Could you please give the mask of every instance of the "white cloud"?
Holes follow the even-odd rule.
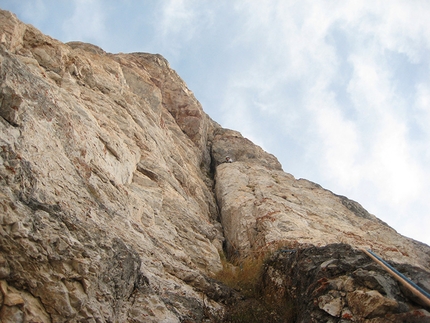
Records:
[[[430,10],[430,3],[427,1],[394,1],[389,4],[382,2],[377,2],[376,8],[379,19],[379,24],[374,27],[378,28],[372,32],[378,37],[382,47],[388,49],[407,54],[409,58],[412,62],[417,62],[423,59],[423,48],[429,48],[430,42],[430,34],[429,30],[430,24],[428,17],[428,13]]]
[[[100,46],[108,37],[106,26],[107,21],[106,20],[105,4],[99,0],[73,0],[74,8],[72,16],[64,21],[62,28],[63,30],[65,41],[77,40],[91,42]]]
[[[204,5],[201,1],[193,0],[170,0],[161,2],[161,6],[156,9],[157,15],[156,29],[158,38],[157,41],[160,45],[170,57],[177,57],[181,55],[183,48],[190,46],[191,40],[194,47],[204,37],[203,30],[209,25],[213,24],[213,12]]]
[[[310,121],[314,124],[316,133],[312,140],[316,140],[317,144],[313,149],[321,156],[318,160],[319,167],[328,179],[336,181],[341,187],[345,188],[356,185],[360,182],[361,170],[357,159],[359,156],[359,135],[357,127],[355,123],[345,118],[334,100],[333,95],[325,93],[320,93],[319,95],[315,93],[309,101],[309,108],[312,109],[314,119]]]
[[[425,137],[426,141],[430,141],[430,126],[429,128],[430,122],[430,82],[426,83],[421,83],[416,85],[416,95],[414,105],[416,108],[415,121]],[[427,156],[430,160],[430,151],[428,151],[429,154]]]
[[[23,5],[22,4],[23,15],[22,19],[28,19],[32,21],[34,23],[38,23],[42,21],[47,18],[46,17],[48,12],[48,10],[46,6],[45,1],[41,0],[37,0],[29,2]]]
[[[166,37],[171,33],[176,34],[186,33],[189,38],[193,32],[195,24],[195,18],[196,14],[192,6],[192,2],[188,0],[170,0],[164,2],[162,8],[161,7],[162,12],[160,24],[161,31],[163,36]]]
[[[372,178],[379,190],[379,196],[392,205],[400,205],[417,201],[424,186],[422,182],[423,174],[420,163],[412,158],[406,136],[406,128],[404,123],[387,114],[380,122],[380,129],[375,135],[372,149],[372,153],[367,164],[368,174],[373,174]]]

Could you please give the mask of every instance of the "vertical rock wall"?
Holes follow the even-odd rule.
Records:
[[[209,176],[203,169],[209,165],[205,141],[212,122],[203,112],[191,92],[161,57],[147,54],[110,55],[93,45],[76,42],[65,45],[20,22],[12,14],[0,11],[1,44],[0,49],[0,225],[0,277],[2,289],[2,308],[0,315],[2,322],[68,322],[74,321],[97,322],[124,322],[130,320],[145,322],[177,322],[188,317],[197,320],[222,312],[222,306],[209,299],[204,301],[202,292],[213,291],[213,285],[206,277],[221,269],[220,254],[223,238]]]
[[[292,248],[302,245],[323,246],[329,244],[342,242],[358,248],[373,249],[387,259],[401,263],[409,263],[428,269],[430,262],[430,255],[428,246],[401,235],[373,215],[369,214],[361,205],[342,196],[338,196],[316,184],[303,179],[297,180],[291,175],[267,163],[264,157],[257,162],[252,159],[220,164],[216,170],[216,183],[215,190],[221,212],[221,216],[229,252],[245,255],[284,246]],[[227,142],[224,147],[230,146]]]

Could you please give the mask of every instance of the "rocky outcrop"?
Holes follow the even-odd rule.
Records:
[[[396,322],[430,322],[430,313],[426,310],[419,307],[423,306],[407,298],[396,280],[375,263],[364,253],[344,244],[333,244],[323,247],[314,247],[294,249],[281,249],[272,256],[266,264],[263,284],[267,293],[271,293],[277,299],[281,300],[286,298],[292,301],[296,310],[295,322],[370,322],[375,323]],[[429,288],[428,273],[418,267],[409,266],[401,268],[418,279],[417,284]]]
[[[1,81],[0,135],[1,261],[0,278],[5,285],[3,296],[18,295],[24,300],[2,306],[1,322],[18,321],[17,316],[26,321],[56,322],[81,320],[99,322],[138,320],[145,322],[173,322],[188,317],[204,318],[204,308],[214,312],[222,311],[221,306],[210,300],[203,301],[202,291],[210,291],[213,287],[206,277],[221,269],[219,254],[223,240],[221,227],[217,220],[217,208],[208,178],[201,165],[207,156],[199,146],[212,122],[204,113],[186,86],[159,56],[136,54],[112,56],[89,44],[74,43],[69,46],[43,35],[33,27],[22,24],[12,14],[1,12],[2,45],[0,49]],[[182,128],[172,115],[175,108],[186,105],[189,111],[201,111],[194,125],[182,114],[179,119],[185,123]],[[151,68],[162,68],[166,81],[159,74],[151,75]],[[170,101],[165,98],[167,91],[178,92]],[[192,128],[192,136],[185,133]]]
[[[281,247],[297,250],[306,246],[320,247],[339,242],[355,247],[371,247],[385,258],[421,271],[412,271],[412,278],[429,277],[430,247],[402,236],[363,209],[358,203],[332,193],[309,181],[296,179],[283,171],[278,160],[235,131],[223,128],[207,116],[193,94],[163,57],[145,53],[111,54],[94,45],[78,42],[64,44],[19,21],[13,14],[0,9],[0,322],[217,322],[229,319],[229,310],[245,303],[239,292],[212,278],[225,267],[224,252],[228,257],[243,259],[270,253]],[[270,262],[262,278],[270,290],[275,272],[279,274],[281,287],[273,292],[308,301],[314,296],[305,293],[295,296],[288,281],[284,258]],[[354,312],[353,297],[350,291],[338,290],[349,294],[341,300],[342,310]],[[315,309],[296,306],[297,318]],[[309,275],[303,286],[315,284],[321,277]],[[319,293],[314,300],[324,308],[332,304],[330,299],[319,301]],[[385,312],[399,314],[398,307],[383,305]],[[408,304],[407,297],[395,295],[397,304]],[[357,261],[350,266],[352,273],[360,270],[361,262]],[[375,290],[385,297],[375,284],[362,293]],[[233,158],[234,163],[224,163],[227,154]],[[242,268],[229,265],[237,272]],[[360,317],[370,318],[375,312]],[[282,321],[280,313],[273,316]]]
[[[336,195],[316,184],[303,179],[298,180],[276,167],[268,167],[265,160],[258,165],[246,162],[225,163],[217,167],[216,178],[216,194],[220,208],[228,252],[242,255],[283,246],[291,248],[301,245],[311,245],[320,246],[341,242],[358,248],[373,249],[385,258],[400,263],[409,263],[427,269],[430,262],[430,255],[428,246],[397,234],[394,230],[361,207],[358,203],[341,196]]]

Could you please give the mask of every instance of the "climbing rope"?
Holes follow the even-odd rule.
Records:
[[[430,307],[430,294],[410,280],[405,276],[390,265],[385,261],[370,250],[360,249],[365,253],[373,260],[381,266],[390,274],[396,279],[417,297],[421,300],[428,306]]]

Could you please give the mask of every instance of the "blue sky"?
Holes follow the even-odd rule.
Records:
[[[146,52],[162,54],[185,81],[210,116],[224,127],[237,130],[280,160],[285,171],[299,178],[309,179],[336,193],[357,201],[369,211],[406,236],[430,244],[430,72],[430,0],[350,1],[228,0],[150,0],[146,1],[118,0],[0,0],[0,8],[12,11],[23,21],[33,25],[45,33],[64,42],[78,40],[95,44],[110,52]]]

